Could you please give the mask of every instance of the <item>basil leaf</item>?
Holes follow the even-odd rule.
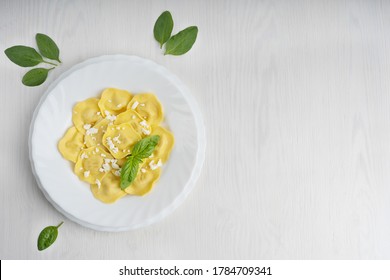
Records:
[[[45,250],[53,244],[57,238],[58,234],[58,228],[64,223],[62,222],[57,226],[49,226],[43,229],[39,235],[37,245],[39,251]]]
[[[59,49],[55,42],[48,36],[44,34],[38,33],[36,35],[36,40],[38,48],[40,52],[43,56],[53,60],[55,60],[61,63],[60,59],[59,58]]]
[[[153,152],[161,136],[155,135],[144,138],[135,144],[132,150],[132,154],[128,157],[126,162],[122,168],[121,175],[120,186],[122,190],[126,189],[134,180],[136,177],[138,172],[139,166],[143,159],[149,157]]]
[[[161,136],[155,135],[144,138],[135,144],[132,150],[132,155],[142,159],[148,157],[152,154],[154,149],[158,143]]]
[[[18,45],[19,46],[14,46],[7,49],[5,51],[6,56],[13,62],[18,65],[24,67],[29,67],[34,66],[44,61],[42,57],[35,49],[30,47]]]
[[[36,68],[27,72],[23,77],[22,82],[24,85],[32,87],[35,86],[41,85],[46,79],[50,70],[55,69],[53,68],[48,69],[44,68]]]
[[[184,54],[190,50],[195,42],[197,37],[198,29],[196,26],[191,26],[181,31],[169,39],[166,44],[166,48],[165,55],[169,54],[172,55],[180,55]]]
[[[126,189],[134,180],[135,179],[138,172],[139,166],[139,165],[142,161],[142,159],[135,157],[131,155],[131,156],[128,157],[126,162],[122,168],[121,173],[121,175],[120,186],[122,190]]]
[[[160,48],[162,48],[163,44],[168,41],[169,37],[170,38],[174,23],[170,12],[168,11],[164,11],[159,17],[156,22],[154,26],[154,31],[153,29],[155,39],[160,43]]]

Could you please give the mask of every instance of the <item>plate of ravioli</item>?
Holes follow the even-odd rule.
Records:
[[[90,59],[73,67],[52,83],[42,98],[35,111],[30,129],[29,149],[33,173],[40,188],[49,202],[59,211],[70,219],[84,226],[100,231],[126,231],[146,226],[158,222],[176,209],[185,199],[192,190],[201,171],[205,154],[205,129],[198,105],[186,86],[173,74],[163,67],[149,60],[134,56],[118,55],[110,55]],[[131,182],[123,187],[123,174],[132,174]],[[142,158],[136,157],[136,153],[143,148],[149,151]],[[144,144],[151,139],[159,139],[151,149]],[[136,158],[138,164],[129,166]]]

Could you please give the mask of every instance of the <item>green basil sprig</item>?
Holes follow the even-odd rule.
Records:
[[[134,180],[136,177],[138,172],[139,166],[143,159],[148,158],[152,154],[160,139],[160,136],[154,135],[145,138],[136,143],[133,148],[131,154],[128,158],[121,171],[120,186],[122,190],[126,189]]]
[[[49,226],[43,229],[40,233],[38,239],[37,246],[39,251],[45,250],[46,249],[52,245],[56,240],[58,235],[58,228],[64,223],[62,222],[57,226]]]
[[[49,71],[53,69],[58,65],[52,62],[45,60],[44,57],[53,60],[55,60],[61,63],[59,56],[59,50],[57,46],[53,40],[47,35],[38,33],[36,36],[36,40],[38,48],[40,53],[38,51],[31,47],[19,45],[8,48],[4,51],[7,57],[13,62],[18,65],[22,67],[30,67],[35,66],[41,63],[49,64],[55,67],[47,69],[45,68],[36,68],[29,71],[25,74],[22,80],[22,83],[27,86],[37,86],[43,83],[47,78]]]
[[[160,43],[160,49],[165,43],[165,51],[164,55],[173,55],[178,56],[187,53],[191,49],[195,42],[197,37],[198,31],[198,27],[194,26],[190,26],[179,32],[175,35],[171,36],[172,31],[174,23],[171,15],[169,11],[164,11],[159,17],[156,22],[154,26],[154,36],[156,40]]]

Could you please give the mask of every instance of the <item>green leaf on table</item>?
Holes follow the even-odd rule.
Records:
[[[180,55],[184,54],[190,50],[195,42],[197,37],[198,32],[198,28],[195,26],[191,26],[181,31],[175,35],[170,38],[167,42],[165,46],[166,50],[165,51],[165,55],[169,54],[172,55]]]
[[[61,63],[60,59],[59,58],[59,49],[55,42],[48,36],[44,34],[38,33],[36,35],[36,40],[38,48],[40,52],[43,56],[53,60],[55,60]]]
[[[24,67],[30,67],[35,66],[44,61],[41,55],[33,48],[25,46],[18,45],[9,48],[5,50],[5,53],[8,58],[13,62],[18,65]]]
[[[160,48],[162,48],[163,44],[167,42],[171,35],[172,30],[174,25],[172,17],[170,12],[168,11],[164,11],[159,17],[156,22],[154,26],[154,31],[153,29],[155,39],[160,43]]]
[[[27,86],[29,86],[31,87],[40,85],[47,79],[48,73],[51,70],[55,68],[45,69],[47,68],[36,68],[29,71],[23,76],[22,83]]]
[[[56,240],[58,235],[58,228],[64,223],[62,222],[57,226],[49,226],[43,229],[40,233],[37,243],[38,250],[41,251],[46,249],[52,245]]]

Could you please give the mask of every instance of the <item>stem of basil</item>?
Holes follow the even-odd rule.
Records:
[[[41,60],[45,63],[50,64],[55,66],[59,66],[58,65],[44,60]]]
[[[63,221],[55,228],[59,228],[64,222]]]

